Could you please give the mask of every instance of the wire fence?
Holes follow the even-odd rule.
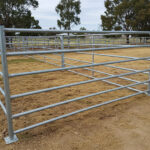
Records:
[[[4,85],[4,90],[1,86],[0,91],[5,98],[5,105],[1,99],[0,101],[0,105],[5,114],[7,118],[8,126],[8,137],[4,138],[7,144],[15,142],[18,140],[16,134],[54,121],[98,107],[114,102],[130,98],[130,97],[142,94],[150,95],[150,80],[149,76],[150,68],[143,68],[138,69],[128,68],[124,66],[118,66],[118,64],[123,64],[133,62],[138,66],[138,62],[143,61],[149,64],[150,56],[146,57],[138,57],[122,56],[111,54],[105,53],[105,51],[120,49],[130,48],[145,47],[150,47],[150,40],[149,36],[150,32],[143,31],[123,31],[104,31],[100,32],[96,31],[59,31],[31,29],[12,29],[4,28],[2,25],[0,28],[0,44],[1,54],[2,70],[0,74],[2,76]],[[115,85],[116,87],[94,93],[89,94],[82,96],[77,97],[63,101],[22,112],[12,114],[12,108],[11,101],[17,98],[33,95],[41,93],[48,92],[74,86],[87,84],[99,81],[104,82],[111,85]],[[93,105],[84,108],[46,120],[20,129],[14,130],[13,124],[13,120],[20,117],[51,108],[77,101],[86,99],[87,98],[102,94],[116,91],[122,89],[127,89],[133,92],[133,93]],[[60,71],[67,71],[80,76],[84,76],[86,80],[58,86],[41,89],[33,91],[24,92],[17,94],[11,94],[10,87],[9,78],[13,78],[21,76],[27,76],[29,75],[59,72]],[[14,73],[8,73],[8,58],[12,56],[23,56],[37,60],[53,66],[53,69],[39,70],[26,72]],[[30,32],[28,33],[37,32],[44,33],[46,32],[55,33],[59,35],[53,36],[5,36],[5,32]],[[79,33],[83,35],[71,35],[69,36],[58,34],[61,33]],[[113,61],[100,61],[102,57],[106,57],[110,60],[116,59]],[[121,80],[129,84],[124,85],[118,82]],[[138,85],[143,85],[145,88],[137,88]],[[138,80],[137,76],[139,76],[144,80]],[[87,55],[91,59],[85,59]],[[100,69],[101,66],[107,69]],[[114,69],[114,72],[110,71],[110,70]],[[117,74],[113,74],[116,70]],[[126,35],[129,35],[127,40]],[[127,71],[123,74],[122,71]],[[99,76],[104,74],[104,77]],[[134,79],[134,75],[137,75]],[[76,56],[80,56],[77,58]]]
[[[32,50],[45,49],[43,50],[57,49],[61,49],[61,41],[60,37],[63,37],[64,47],[65,48],[75,49],[77,48],[81,49],[82,48],[90,48],[94,46],[96,48],[104,47],[125,46],[132,46],[136,45],[137,46],[141,46],[145,45],[145,46],[150,44],[150,37],[137,37],[131,36],[128,40],[125,36],[115,37],[108,37],[107,38],[108,34],[104,35],[76,35],[68,37],[64,35],[60,36],[7,36],[6,38],[6,42],[7,50],[12,51],[24,51],[25,49]]]

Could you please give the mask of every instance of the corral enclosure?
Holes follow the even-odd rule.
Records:
[[[8,131],[9,135],[5,142],[8,143],[17,141],[16,134],[38,126],[46,124],[56,120],[70,116],[81,112],[120,100],[124,100],[140,94],[144,97],[149,94],[150,88],[149,74],[150,46],[149,32],[104,32],[100,34],[100,32],[86,32],[82,35],[70,35],[70,37],[64,35],[50,36],[4,36],[3,32],[15,32],[19,30],[21,32],[46,32],[43,30],[27,30],[7,29],[1,28],[1,44],[2,70],[1,74],[5,80],[1,80],[1,106],[7,117],[8,121]],[[4,124],[1,128],[1,132],[6,127],[6,123],[4,120],[4,116],[2,116]],[[119,36],[129,34],[130,34],[129,43],[125,36]],[[61,31],[65,33],[66,31]],[[9,76],[7,73],[8,70]]]

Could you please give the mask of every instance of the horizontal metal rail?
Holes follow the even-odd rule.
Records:
[[[60,66],[58,67],[62,66],[55,63],[52,63],[48,61],[35,58],[36,57],[31,57],[38,60],[42,62],[46,62],[46,63],[55,65],[56,66]],[[89,78],[89,76],[85,74],[77,72],[78,71],[68,70],[70,72],[84,76]],[[48,57],[46,58],[50,59],[52,58]],[[63,63],[66,65],[69,65],[65,63]],[[58,60],[55,59],[55,61],[58,61]],[[41,56],[42,56],[42,55],[41,54]],[[60,62],[61,61],[59,61],[59,62]]]
[[[83,68],[83,69],[96,72],[99,73],[111,76],[112,75],[114,75],[109,73],[108,73],[93,69],[87,68]],[[74,59],[66,57],[63,58],[74,61],[76,61],[84,63],[88,63],[91,64],[91,62],[87,61],[77,60],[79,59]],[[137,83],[141,81],[134,80],[129,78],[121,77],[119,77],[119,78],[130,81],[134,82],[138,82]],[[108,83],[113,84],[118,86],[122,86],[120,84],[116,84],[116,83],[104,80],[102,80]],[[68,65],[73,66],[73,65],[66,63],[64,64]],[[130,70],[133,71],[139,71],[137,70]],[[93,78],[92,76],[88,76],[88,77]],[[51,59],[48,55],[47,58],[50,58]],[[133,90],[137,90],[132,88],[131,88]],[[56,55],[61,56],[59,54]],[[59,61],[58,59],[57,61]],[[77,71],[76,73],[78,73]]]
[[[118,69],[130,71],[140,71],[138,70],[127,68],[121,67],[109,65],[105,65],[105,66]],[[148,72],[144,72],[144,74],[148,74]]]
[[[130,71],[137,71],[139,70],[127,68],[114,66],[110,65],[103,65],[105,66],[118,69]],[[134,59],[141,58],[139,57],[131,57],[125,56],[111,55],[107,55],[103,54],[106,56],[115,57],[125,58]],[[88,61],[79,60],[66,57],[63,57],[70,60],[78,61],[84,63],[92,63]],[[92,55],[92,53],[84,53],[83,51],[83,54],[87,54]],[[148,74],[148,72],[144,72],[144,74]],[[61,56],[59,54],[56,55]],[[102,54],[98,54],[96,55],[100,55]],[[94,70],[89,69],[92,71]],[[148,61],[150,60],[148,59],[147,59]],[[80,53],[79,51],[78,53]],[[94,54],[95,56],[95,53]]]
[[[62,66],[55,63],[52,63],[48,61],[44,60],[38,59],[32,56],[28,56],[31,57],[42,62],[47,62],[45,63],[51,64],[56,66],[60,66],[58,67]],[[76,74],[81,75],[85,77],[92,78],[91,76],[84,74],[76,71],[70,70],[66,70],[68,71]],[[46,57],[46,58],[54,60],[50,57]],[[63,64],[67,65],[72,66],[66,63]],[[55,61],[61,62],[60,61],[55,59]],[[41,56],[45,57],[46,56],[40,55]]]
[[[52,63],[48,61],[39,59],[31,56],[33,58],[42,62],[47,62],[45,63],[51,64],[56,66],[60,66],[58,67],[62,66],[55,63]],[[91,77],[87,75],[76,71],[71,70],[67,70],[70,72],[81,75],[86,77],[91,78]],[[54,60],[58,62],[62,62],[56,59],[51,58],[51,57],[40,55],[41,56],[45,57],[49,59]],[[64,63],[65,65],[69,65],[70,64]],[[59,56],[60,56],[60,55],[59,54]]]
[[[87,68],[83,68],[83,69],[96,72],[99,73],[111,76],[112,75],[114,74],[111,74],[104,72],[93,69]],[[64,57],[64,58],[75,61],[86,63],[91,63],[87,61],[83,61],[79,60],[66,57]],[[128,78],[123,77],[119,77],[119,78],[130,81],[134,82],[138,82],[137,83],[141,81],[139,81]],[[73,66],[75,65],[73,65],[66,63],[68,65]],[[92,76],[88,76],[91,78],[92,78]],[[136,71],[138,70],[133,70]]]
[[[114,55],[102,54],[94,53],[94,55],[105,56],[112,57],[123,58],[127,58],[132,59],[139,58],[141,57],[136,57],[122,56]],[[92,55],[92,53],[80,52],[77,53],[85,54]],[[148,60],[149,62],[149,59]]]
[[[55,63],[49,62],[45,60],[42,60],[33,56],[27,56],[30,57],[41,62],[45,62],[49,64],[54,65],[59,67],[61,66]]]
[[[83,76],[88,77],[92,79],[96,79],[97,78],[89,75],[83,74],[79,72],[68,70],[69,71]],[[86,70],[92,71],[103,74],[110,75],[110,76],[114,74],[110,74],[103,72],[102,72],[95,70],[86,68],[82,68]],[[116,85],[117,86],[122,87],[123,85],[115,83],[110,81],[104,80],[101,81],[108,83],[112,85]],[[129,87],[128,89],[138,92],[139,92],[141,91],[134,88]],[[140,81],[136,81],[136,84],[137,83],[141,82]],[[123,78],[124,77],[117,77],[119,78]],[[67,64],[68,65],[72,66],[73,65]],[[135,81],[131,81],[133,82],[135,82]],[[132,80],[131,78],[130,82],[131,80]],[[126,78],[124,78],[124,79],[125,79]],[[128,79],[128,78],[127,77],[127,79]],[[146,83],[145,82],[145,84],[146,84]]]
[[[37,37],[33,36],[27,36],[30,38],[34,38],[32,39],[38,38],[36,39],[47,38],[55,38],[53,37],[58,38],[62,35],[52,35],[54,36],[50,35],[52,36],[35,36]],[[102,33],[98,34],[92,34],[92,36],[96,36],[109,35],[120,35],[124,33],[108,33],[100,34]],[[69,37],[82,37],[89,36],[89,34],[84,34],[80,35],[69,35]],[[7,38],[16,38],[16,36],[4,36]],[[21,39],[25,37],[26,36],[22,36],[18,35],[17,37]],[[63,35],[65,39],[66,37],[67,39],[68,35]],[[140,38],[150,38],[146,36],[143,37],[143,36]],[[113,37],[113,39],[119,39],[117,37]],[[133,38],[139,38],[137,37],[130,37]],[[100,38],[102,38],[101,36]],[[125,37],[124,39],[126,39]]]
[[[122,56],[114,55],[100,54],[94,53],[94,55],[98,55],[112,57],[125,58],[134,59],[139,58],[141,57],[134,57]],[[130,71],[137,71],[139,70],[127,68],[114,66],[110,65],[105,65],[105,66],[118,69]],[[92,53],[80,52],[77,53],[85,54],[92,55]],[[144,72],[144,74],[148,74],[148,72]],[[82,61],[86,63],[88,61]],[[147,59],[148,61],[150,60],[148,59]],[[70,60],[71,60],[71,59],[70,58]],[[74,60],[75,60],[75,59],[74,58]],[[89,63],[90,63],[90,62],[89,61]]]
[[[146,44],[139,45],[135,44],[137,45],[133,45],[125,44],[126,45],[118,44],[108,44],[110,41],[107,41],[108,43],[100,44],[96,43],[96,44],[91,43],[89,44],[80,42],[80,46],[92,46],[90,45],[97,46],[103,46],[107,47],[108,46],[112,46],[123,47],[126,46],[124,47],[129,46],[134,46],[141,47]],[[71,40],[69,46],[71,46],[73,47],[78,45],[78,43],[71,43]],[[64,41],[64,45],[68,46],[67,44],[69,43],[65,42]],[[47,43],[45,42],[45,44],[49,44]],[[30,45],[32,43],[31,41]],[[39,42],[40,44],[42,43],[40,42]],[[34,44],[34,43],[33,42],[33,44]]]
[[[95,77],[84,74],[76,71],[68,70],[70,72],[84,76],[89,78],[94,79]],[[85,70],[93,71],[99,73],[109,75],[114,75],[112,74],[111,74],[100,71],[94,70],[96,69],[82,68]],[[120,87],[123,85],[119,84],[109,81],[105,80],[101,80],[112,85],[115,85]],[[134,82],[139,83],[140,81],[129,79],[131,78],[120,77],[119,78]],[[128,89],[138,92],[139,92],[141,91],[130,87]],[[66,65],[73,66],[73,65],[67,63],[63,63]],[[75,61],[79,61],[80,63],[80,61],[76,59],[72,59]],[[47,63],[48,63],[48,61],[40,60]],[[59,60],[55,59],[55,61],[61,62]],[[62,66],[60,65],[54,64],[54,65],[58,66]],[[48,59],[50,59],[52,58],[47,56]],[[45,54],[44,56],[42,55],[39,56],[45,57]],[[64,57],[64,58],[69,59],[68,57]],[[70,60],[72,60],[71,58]],[[88,61],[87,63],[89,63]]]
[[[108,101],[98,104],[85,108],[79,110],[63,115],[53,118],[49,120],[44,121],[30,126],[20,129],[19,129],[13,132],[16,134],[24,131],[27,130],[43,125],[57,120],[71,116],[85,111],[95,108],[108,104],[119,101],[132,97],[138,95],[145,93],[147,91],[142,91],[144,92],[138,92],[134,94],[122,97],[121,98],[115,99]]]
[[[66,49],[62,50],[56,50],[58,49],[54,50],[40,51],[28,51],[30,50],[23,52],[18,51],[20,52],[8,52],[6,53],[8,57],[9,56],[26,55],[31,55],[40,54],[44,54],[59,53],[69,53],[76,52],[89,51],[93,51],[108,50],[120,49],[131,48],[136,48],[140,46],[132,45],[134,46],[129,46],[115,47],[111,47],[95,48],[79,49],[68,49],[70,50]],[[142,45],[142,47],[150,47],[150,45]]]
[[[72,69],[76,69],[88,67],[95,66],[105,65],[119,63],[127,62],[141,60],[145,60],[150,59],[150,57],[143,57],[145,58],[141,58],[126,60],[115,61],[109,62],[99,63],[84,65],[74,67],[70,67],[58,68],[54,69],[42,70],[38,71],[26,72],[13,74],[9,74],[9,77],[12,77],[21,76],[34,74],[45,73],[57,71],[68,70]]]
[[[140,73],[148,71],[150,71],[150,69],[146,69],[144,70],[143,70],[135,72],[126,73],[117,75],[113,75],[108,77],[98,78],[90,80],[83,81],[70,84],[60,86],[49,88],[44,89],[30,92],[23,93],[21,94],[13,95],[12,94],[11,99],[15,98],[19,98],[20,97],[29,95],[36,94],[44,92],[48,92],[49,91],[63,88],[67,87],[74,86],[78,85],[83,84],[94,82],[108,79],[115,78],[123,76],[127,76],[128,75]]]
[[[21,117],[22,116],[36,112],[50,108],[55,107],[60,105],[65,104],[76,101],[86,98],[87,98],[98,95],[114,91],[119,90],[133,86],[139,85],[145,83],[149,82],[150,80],[148,80],[143,82],[131,84],[125,86],[119,87],[112,89],[107,90],[98,92],[97,93],[93,93],[88,95],[75,98],[61,102],[53,104],[38,108],[24,112],[23,112],[13,115],[13,118]],[[139,91],[142,92],[144,91]]]
[[[129,34],[150,34],[150,31],[89,31],[85,30],[87,31],[72,30],[54,30],[38,29],[32,29],[16,28],[5,28],[4,31],[7,32],[31,32],[29,33],[34,32],[38,32],[38,33],[42,32],[42,33],[46,32],[49,33],[47,32],[54,33],[86,33],[93,34],[91,33],[96,34],[101,34],[110,33],[114,33]]]
[[[5,107],[1,100],[0,101],[0,105],[5,114],[6,116],[7,114],[7,112]]]
[[[107,73],[102,71],[100,71],[93,69],[88,69],[89,71],[93,71],[99,73],[111,76],[114,74]],[[131,79],[129,78],[123,77],[119,77],[117,78],[123,79],[129,81],[138,83],[139,82],[141,81]],[[87,68],[86,67],[86,69],[87,69]]]
[[[41,56],[44,58],[50,59],[58,62],[60,62],[62,61],[48,56],[43,55],[45,56],[42,55],[38,55]],[[61,56],[60,54],[59,56]],[[65,57],[64,56],[64,58],[65,58]],[[60,64],[60,66],[61,66],[61,65]]]
[[[110,55],[106,54],[102,54],[94,53],[94,55],[105,56],[111,57],[124,58],[135,59],[137,57],[132,57],[124,56],[112,55],[108,54]],[[92,53],[83,52],[79,52],[77,53],[83,54],[92,55]]]

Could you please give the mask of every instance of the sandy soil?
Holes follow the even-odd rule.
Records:
[[[82,113],[38,127],[29,131],[24,132],[17,134],[19,141],[10,145],[6,145],[3,139],[7,134],[6,123],[5,116],[0,108],[0,150],[69,150],[122,150],[150,150],[150,144],[149,142],[150,138],[150,111],[149,107],[150,103],[150,98],[144,94],[122,101],[114,103]],[[13,114],[39,107],[51,104],[65,100],[101,91],[117,87],[101,81],[88,84],[66,88],[49,92],[23,97],[12,100],[12,108]],[[96,96],[50,109],[18,118],[13,121],[15,130],[64,114],[86,107],[109,100],[135,93],[134,91],[128,89],[125,89]],[[87,80],[88,78],[66,71],[55,72],[11,78],[10,87],[12,95],[36,90],[51,87]],[[9,73],[16,73],[46,69],[57,68],[52,65],[46,64],[27,57],[8,57]],[[150,56],[150,48],[136,48],[134,49],[114,50],[99,52],[95,52],[97,53],[119,55],[137,57],[146,57]],[[135,61],[137,62],[132,62],[116,64],[115,65],[139,70],[149,68],[150,64],[148,61]],[[93,68],[98,70],[113,74],[127,73],[128,71],[101,66]],[[75,54],[72,53],[64,55],[67,57],[87,61],[91,61],[92,59],[91,55]],[[95,63],[110,61],[124,60],[125,59],[103,56],[95,56]],[[149,75],[143,74],[137,74],[139,75],[126,76],[126,77],[141,81],[147,80]],[[132,84],[132,82],[117,78],[109,80],[123,85]],[[74,65],[82,65],[87,63],[79,63],[75,61],[66,60],[65,62]],[[90,75],[93,73],[90,71],[80,69],[76,69],[76,71]],[[139,86],[133,87],[141,90],[145,90],[148,88],[144,85]],[[104,77],[107,75],[95,73],[95,77]],[[47,56],[60,59],[60,56],[48,55]],[[4,99],[1,94],[1,98],[4,103]],[[35,56],[38,58],[42,58],[42,56]],[[47,59],[45,60],[52,62]],[[0,84],[2,85],[2,80]]]

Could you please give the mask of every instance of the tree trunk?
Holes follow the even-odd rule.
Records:
[[[129,44],[130,43],[129,39],[129,35],[126,35],[126,43]]]
[[[68,48],[70,48],[70,37],[68,32]]]

